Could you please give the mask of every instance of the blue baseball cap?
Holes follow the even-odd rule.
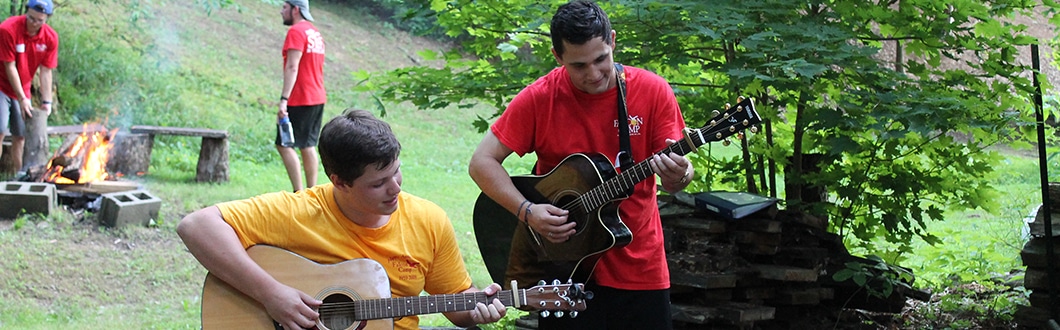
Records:
[[[28,0],[27,4],[27,8],[33,9],[41,12],[50,16],[53,12],[54,6],[52,0]]]

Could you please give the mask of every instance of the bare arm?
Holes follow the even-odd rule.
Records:
[[[483,324],[496,322],[505,316],[506,312],[506,307],[496,298],[492,300],[490,306],[479,302],[474,310],[454,312],[444,314],[454,325],[464,328],[468,328],[478,324]],[[474,287],[469,288],[461,293],[469,293],[482,291],[486,292],[487,296],[493,296],[502,289],[498,284],[494,283],[483,290],[479,290]]]
[[[503,160],[514,152],[504,144],[489,130],[472,155],[469,167],[469,174],[483,192],[488,196],[517,217],[528,224],[536,231],[544,235],[553,242],[561,242],[567,240],[574,232],[575,222],[567,223],[567,211],[549,204],[543,204],[523,203],[528,200],[512,183],[507,171],[503,166]]]
[[[287,116],[287,102],[286,98],[290,96],[299,73],[299,66],[302,55],[303,55],[301,50],[293,49],[287,49],[287,61],[283,70],[283,84],[281,94],[281,100],[279,106],[278,119]]]
[[[51,103],[53,100],[53,87],[52,83],[53,79],[53,69],[42,66],[40,66],[40,78],[41,88],[40,88],[42,104],[42,108],[46,111],[46,114],[50,114],[52,109]]]
[[[4,70],[8,77],[8,81],[16,95],[17,99],[16,101],[20,103],[20,106],[24,116],[28,117],[32,117],[32,104],[24,90],[16,67],[15,62],[4,62]]]
[[[295,289],[278,282],[253,261],[242,246],[233,228],[224,221],[219,209],[214,205],[188,215],[178,224],[177,232],[189,250],[204,267],[212,274],[253,299],[263,304],[271,317],[287,329],[312,327],[320,316],[315,310],[321,302]]]

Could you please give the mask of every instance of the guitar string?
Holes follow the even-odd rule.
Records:
[[[570,210],[581,207],[586,214],[602,205],[610,200],[606,193],[616,194],[622,191],[625,191],[651,174],[655,174],[651,170],[646,160],[632,166],[630,170],[622,173],[637,174],[643,176],[639,180],[633,179],[628,180],[629,182],[622,181],[629,176],[624,175],[620,175],[614,180],[608,180],[604,184],[591,189],[586,193],[581,195],[562,207],[563,209]],[[702,134],[708,132],[726,120],[732,115],[727,111],[718,119],[713,120],[707,125],[702,128],[697,129],[700,135],[709,136],[710,134]],[[693,150],[684,150],[683,145],[675,143],[654,155],[662,155],[669,152],[682,152],[682,154],[687,154]]]
[[[506,306],[511,306],[513,302],[512,291],[501,291],[494,297],[488,297],[482,292],[432,296],[389,298],[365,300],[358,300],[347,302],[326,303],[318,308],[318,313],[333,315],[338,314],[355,313],[356,319],[365,320],[409,315],[468,310],[473,309],[478,302],[488,303],[491,298],[497,298]],[[410,309],[421,310],[427,310],[427,312],[407,314],[403,312]],[[460,308],[448,303],[463,303]],[[402,310],[395,310],[394,306],[401,306]],[[431,307],[437,308],[432,312]],[[363,317],[366,313],[370,317]]]

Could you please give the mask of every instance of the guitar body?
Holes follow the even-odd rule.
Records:
[[[475,206],[473,218],[476,235],[484,260],[493,280],[499,283],[508,283],[512,280],[531,285],[542,279],[571,279],[576,282],[587,281],[602,254],[611,248],[625,246],[632,241],[632,233],[619,217],[618,205],[622,198],[607,201],[600,207],[589,210],[577,202],[578,198],[617,174],[607,157],[602,155],[571,154],[545,176],[516,176],[511,178],[514,185],[532,203],[547,203],[569,210],[568,221],[576,223],[576,233],[565,242],[553,243],[531,230],[512,214],[484,194],[480,194]]]
[[[354,311],[349,309],[335,313],[325,313],[326,306],[342,304],[357,300],[391,297],[389,280],[382,265],[372,259],[356,259],[334,264],[319,264],[283,249],[270,246],[256,245],[247,250],[253,260],[278,281],[324,301],[318,329],[361,329],[372,330],[393,329],[393,319],[385,319],[354,321]],[[201,313],[202,329],[279,329],[261,304],[209,273],[204,282]]]

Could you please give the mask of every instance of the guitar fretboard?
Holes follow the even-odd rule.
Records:
[[[493,297],[489,297],[483,292],[393,298],[359,300],[348,302],[325,304],[319,310],[323,319],[328,314],[336,315],[340,314],[351,315],[355,321],[391,318],[414,315],[462,311],[474,309],[477,303],[490,304],[495,297],[506,306],[514,306],[512,291],[500,291]]]
[[[685,155],[692,152],[700,146],[708,142],[721,140],[740,131],[749,126],[760,121],[757,113],[754,109],[750,99],[746,99],[739,104],[716,117],[703,127],[687,131],[684,139],[673,144],[655,154],[662,155],[670,153]],[[651,158],[649,157],[600,185],[591,189],[563,208],[570,210],[579,207],[587,214],[622,196],[638,183],[646,179],[654,174],[648,162]]]

